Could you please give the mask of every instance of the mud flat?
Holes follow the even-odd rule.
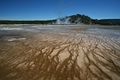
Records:
[[[84,26],[85,28],[82,27],[77,25],[78,26],[62,26],[60,25],[55,27],[55,25],[43,26],[35,25],[33,26],[25,27],[15,33],[24,33],[19,36],[20,37],[13,36],[11,37],[7,35],[7,38],[2,36],[0,44],[0,80],[120,80],[120,33],[119,31],[97,28],[92,28],[89,26]],[[5,32],[5,27],[4,30],[0,30]]]

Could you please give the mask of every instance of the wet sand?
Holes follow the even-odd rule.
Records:
[[[13,29],[15,30],[11,30],[4,27],[1,31],[2,35],[0,39],[0,80],[120,80],[120,34],[119,30],[106,29],[92,28],[89,26],[73,26],[65,25],[67,26],[59,25],[48,25],[50,26],[42,25],[31,25],[33,26],[28,25],[16,27],[16,24]],[[7,35],[10,34],[11,32],[11,35]],[[14,31],[14,36],[13,34]]]

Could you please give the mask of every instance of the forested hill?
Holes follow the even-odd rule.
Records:
[[[108,25],[120,25],[120,19],[102,19],[100,20],[93,20],[94,25],[95,24]]]
[[[89,16],[78,14],[74,15],[68,16],[65,17],[56,19],[56,23],[59,24],[91,24],[92,20]]]
[[[56,22],[58,24],[94,24],[107,25],[120,25],[120,19],[99,19],[101,20],[96,19],[92,19],[91,17],[85,15],[75,14],[77,15],[73,15],[62,18],[57,19]]]

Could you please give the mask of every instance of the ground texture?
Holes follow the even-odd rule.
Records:
[[[116,39],[110,36],[111,34],[106,36],[105,34],[107,34],[106,31],[102,33],[98,31],[97,32],[93,31],[79,31],[81,32],[74,30],[63,32],[58,31],[54,32],[46,32],[38,33],[34,35],[30,38],[26,40],[16,41],[1,41],[0,50],[0,80],[120,80],[120,39],[116,34]]]

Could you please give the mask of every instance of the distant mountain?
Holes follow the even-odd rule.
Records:
[[[75,15],[67,16],[63,18],[60,18],[56,19],[56,24],[91,24],[92,20],[90,17],[83,15],[77,14]]]
[[[107,25],[120,25],[120,19],[101,19],[99,20],[90,18],[89,16],[77,14],[76,15],[66,16],[68,17],[60,18],[56,19],[56,24],[94,24]]]
[[[74,15],[68,16],[58,18],[53,20],[34,20],[24,21],[20,20],[22,21],[12,20],[0,20],[0,24],[93,24],[108,25],[120,25],[120,19],[103,19],[99,20],[90,18],[89,16],[78,14]]]

